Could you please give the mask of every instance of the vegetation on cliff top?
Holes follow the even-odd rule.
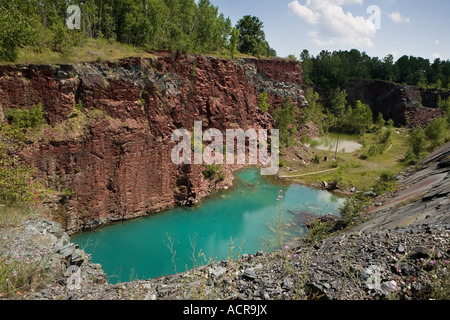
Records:
[[[8,61],[33,62],[52,52],[53,61],[61,59],[71,61],[74,56],[79,58],[86,57],[77,51],[90,51],[95,59],[103,59],[105,54],[109,54],[106,49],[128,52],[131,46],[134,55],[145,50],[168,50],[202,54],[221,53],[228,56],[234,56],[237,50],[244,54],[259,56],[272,56],[276,54],[266,41],[262,23],[257,17],[245,16],[233,27],[230,19],[219,13],[219,8],[211,4],[210,0],[153,0],[149,1],[131,0],[121,1],[103,0],[71,1],[71,4],[79,5],[81,12],[81,29],[69,30],[66,25],[68,3],[64,0],[46,0],[42,1],[32,0],[0,0],[0,18],[2,25],[0,32],[0,61]],[[97,49],[97,54],[91,52],[98,39],[107,48]]]
[[[329,91],[338,88],[348,82],[355,79],[377,79],[397,83],[401,83],[421,87],[425,87],[429,86],[438,89],[450,88],[450,60],[444,61],[438,58],[431,63],[428,59],[417,57],[404,55],[394,62],[394,56],[388,55],[383,59],[368,56],[365,52],[361,52],[355,49],[348,51],[331,51],[324,50],[316,56],[311,55],[308,50],[304,50],[300,55],[300,60],[303,68],[305,83],[309,84],[313,84]]]

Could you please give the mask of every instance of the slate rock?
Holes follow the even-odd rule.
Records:
[[[330,300],[330,299],[327,294],[326,294],[322,285],[315,283],[311,282],[306,284],[306,291],[308,295],[311,299],[320,300]]]
[[[413,292],[419,292],[423,291],[424,287],[424,285],[422,283],[418,282],[414,282],[411,284],[411,288]]]
[[[397,291],[397,283],[394,281],[388,281],[390,282],[385,282],[381,283],[380,289],[381,293],[385,296],[387,296],[392,293]]]
[[[293,281],[289,278],[285,278],[281,286],[282,289],[289,290],[293,287]]]
[[[366,193],[365,191],[364,196],[369,197],[375,198],[377,195],[375,192],[371,191],[367,192]]]
[[[256,279],[256,274],[253,269],[246,269],[243,274],[243,277],[247,279],[252,280]]]
[[[427,249],[423,247],[416,247],[412,249],[409,255],[409,258],[414,260],[417,259],[423,258],[424,259],[428,259],[430,256],[428,249]]]
[[[221,277],[222,276],[226,273],[227,269],[224,267],[220,267],[219,265],[219,267],[212,271],[212,275],[217,278]]]

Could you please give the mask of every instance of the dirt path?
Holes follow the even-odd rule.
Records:
[[[306,176],[317,174],[329,172],[334,171],[340,169],[338,168],[332,168],[334,169],[330,169],[322,171],[315,172],[298,175],[286,176],[279,176],[279,178],[294,178]]]

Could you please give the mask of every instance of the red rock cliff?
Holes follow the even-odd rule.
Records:
[[[273,120],[270,115],[259,110],[256,105],[258,93],[268,91],[274,108],[287,95],[300,105],[305,102],[302,90],[302,74],[300,66],[294,62],[274,59],[268,60],[247,59],[234,61],[218,58],[198,56],[187,57],[167,52],[158,52],[156,57],[148,59],[131,58],[109,63],[85,63],[74,65],[30,65],[0,66],[0,106],[28,108],[41,102],[49,125],[43,129],[44,138],[22,151],[23,159],[36,168],[49,187],[60,190],[73,189],[72,197],[57,200],[64,204],[64,210],[58,204],[55,218],[62,222],[68,232],[94,227],[105,223],[144,215],[182,204],[194,203],[211,191],[211,183],[204,179],[201,165],[179,166],[172,163],[170,156],[175,143],[171,139],[172,132],[179,127],[192,130],[194,121],[202,121],[204,130],[211,128],[222,130],[229,128],[272,128]],[[223,184],[231,183],[228,179]]]

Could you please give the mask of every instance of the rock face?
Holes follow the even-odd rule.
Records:
[[[421,169],[398,177],[401,181],[397,192],[386,199],[380,199],[385,203],[369,210],[370,217],[370,221],[361,224],[354,230],[383,229],[392,229],[399,228],[411,225],[420,225],[424,224],[433,225],[450,225],[450,169],[447,162],[450,158],[450,143],[448,143],[432,153],[423,160]]]
[[[54,216],[69,233],[109,222],[140,216],[178,205],[194,203],[209,193],[216,183],[204,179],[201,165],[174,165],[171,160],[171,153],[175,143],[170,139],[174,130],[183,128],[192,132],[194,121],[201,121],[204,129],[215,128],[223,132],[227,129],[272,129],[274,123],[272,117],[257,108],[257,95],[266,90],[269,94],[274,109],[284,97],[289,97],[300,106],[306,102],[303,96],[301,67],[295,62],[275,59],[267,60],[250,59],[234,61],[219,58],[199,56],[184,56],[168,52],[155,52],[155,58],[128,58],[117,62],[95,63],[82,63],[74,65],[28,65],[0,66],[0,105],[2,109],[14,107],[26,108],[41,103],[50,128],[44,128],[44,138],[23,150],[22,156],[25,161],[35,167],[51,188],[59,190],[73,190],[72,196],[61,200],[65,207],[64,213]],[[54,134],[69,118],[76,126],[63,129],[63,136]],[[84,114],[89,114],[89,121],[82,121]],[[232,184],[228,177],[222,184]],[[78,115],[73,110],[82,111]]]
[[[437,109],[437,98],[441,93],[441,98],[445,99],[450,95],[449,92],[438,92],[431,90],[422,90],[416,87],[396,84],[384,81],[373,81],[357,80],[344,86],[351,100],[360,100],[370,106],[375,116],[382,112],[385,119],[393,119],[396,125],[415,127],[420,126],[425,127],[432,118],[443,116],[445,111]]]

